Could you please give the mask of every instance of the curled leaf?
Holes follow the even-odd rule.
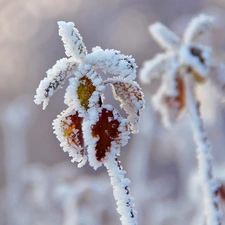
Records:
[[[120,53],[120,51],[105,49],[107,50],[103,50],[100,48],[96,48],[98,49],[89,54],[85,57],[85,62],[90,64],[94,66],[95,68],[99,68],[103,70],[103,72],[108,73],[115,75],[119,75],[124,78],[135,79],[136,77],[136,70],[137,66],[134,59],[130,56],[127,56]]]
[[[181,114],[184,110],[186,106],[186,92],[184,80],[180,77],[178,75],[175,80],[175,88],[176,92],[172,93],[173,92],[168,92],[169,88],[168,87],[168,83],[163,83],[161,87],[154,97],[153,98],[153,103],[156,109],[157,110],[161,113],[163,122],[165,126],[170,126]]]
[[[70,59],[64,58],[59,60],[58,60],[54,66],[50,69],[47,72],[47,77],[43,79],[40,83],[38,89],[37,87],[34,103],[39,104],[43,103],[43,110],[47,107],[49,100],[50,97],[59,89],[66,79],[72,75],[73,75],[75,69],[77,65],[78,64]]]
[[[79,111],[74,110],[70,108],[68,108],[68,109],[60,114],[53,122],[53,126],[54,132],[60,142],[60,146],[62,147],[64,151],[69,153],[69,156],[73,158],[72,161],[73,163],[74,161],[78,162],[80,167],[84,165],[85,164],[87,160],[87,156],[85,155],[84,148],[84,143],[83,134],[82,130],[83,116],[80,115]]]
[[[128,119],[130,123],[130,127],[133,134],[138,132],[138,122],[140,117],[141,111],[144,107],[145,102],[144,99],[144,95],[139,85],[135,81],[131,81],[126,79],[120,79],[114,78],[112,79],[108,79],[104,82],[111,85],[113,89],[113,93],[116,100],[120,101],[120,107],[124,109],[128,115]]]
[[[87,55],[87,51],[85,46],[83,42],[83,39],[78,30],[74,27],[74,23],[72,22],[68,22],[68,23],[61,21],[58,22],[59,30],[59,34],[62,38],[63,44],[64,42],[65,52],[68,57],[74,57],[78,59],[82,59],[83,58]]]
[[[192,19],[190,23],[185,31],[184,36],[183,38],[185,43],[193,42],[197,40],[196,39],[210,29],[212,25],[214,20],[213,17],[204,14],[200,14],[200,15]]]

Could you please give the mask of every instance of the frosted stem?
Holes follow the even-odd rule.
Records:
[[[117,203],[117,210],[121,217],[120,219],[122,223],[122,225],[137,225],[136,212],[134,209],[133,198],[130,196],[129,189],[128,185],[130,184],[130,180],[124,177],[125,172],[122,167],[120,163],[116,157],[115,161],[110,159],[104,162],[104,164],[107,169],[109,176],[110,176],[111,184],[113,187],[113,191],[114,197]]]
[[[189,111],[195,143],[196,143],[196,151],[198,163],[201,188],[203,195],[203,200],[205,217],[208,225],[221,225],[221,212],[219,207],[218,186],[213,176],[212,169],[212,164],[211,145],[209,141],[206,133],[204,124],[200,114],[199,107],[199,102],[197,102],[192,91],[191,86],[188,82],[191,82],[186,78],[187,96],[187,106]]]

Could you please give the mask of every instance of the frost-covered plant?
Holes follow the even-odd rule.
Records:
[[[60,35],[64,44],[66,54],[68,58],[64,58],[57,61],[53,68],[47,71],[47,77],[42,80],[36,92],[35,99],[35,103],[39,104],[43,103],[43,110],[48,105],[49,99],[61,86],[65,80],[69,78],[69,85],[66,90],[65,99],[65,103],[69,107],[64,111],[53,122],[54,132],[59,140],[64,151],[69,153],[72,158],[72,162],[78,162],[78,167],[82,167],[88,160],[90,164],[95,170],[103,164],[107,169],[114,191],[114,196],[117,202],[119,212],[121,216],[122,224],[137,224],[136,219],[136,213],[133,208],[133,202],[130,196],[128,186],[130,181],[124,177],[125,172],[119,162],[120,148],[126,145],[128,141],[130,132],[134,133],[138,132],[138,121],[140,116],[140,112],[144,106],[143,94],[140,87],[134,80],[136,77],[136,67],[135,60],[130,56],[126,56],[115,50],[104,50],[99,47],[93,48],[93,52],[88,54],[79,31],[74,27],[74,23],[70,22],[58,22]],[[104,97],[103,92],[108,83],[112,86],[114,97],[121,102],[120,107],[124,109],[129,116],[126,118],[121,117],[118,111],[112,106],[103,104]],[[104,79],[97,73],[96,69],[100,69],[105,73],[109,73],[116,76]]]
[[[197,38],[206,32],[213,25],[213,17],[202,14],[192,20],[185,31],[182,39],[162,24],[157,22],[150,26],[149,30],[151,34],[161,47],[165,49],[166,51],[157,55],[152,59],[145,62],[140,72],[140,77],[143,83],[150,83],[153,78],[161,78],[161,85],[159,89],[152,99],[155,108],[162,114],[162,118],[164,125],[169,126],[174,122],[187,110],[190,116],[194,138],[197,148],[196,148],[199,170],[199,174],[201,182],[204,201],[205,215],[208,225],[217,225],[221,224],[221,212],[219,208],[218,185],[213,176],[212,167],[211,145],[208,139],[202,119],[199,110],[200,104],[196,98],[192,90],[196,84],[200,84],[208,81],[212,83],[215,88],[220,94],[224,94],[225,84],[225,80],[224,65],[213,61],[211,57],[211,49],[201,44],[197,43]]]

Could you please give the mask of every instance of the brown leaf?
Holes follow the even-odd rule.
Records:
[[[96,158],[98,161],[102,161],[105,157],[107,152],[110,152],[111,148],[112,141],[116,141],[119,137],[120,136],[120,132],[118,129],[120,125],[120,121],[114,117],[113,111],[105,108],[103,108],[100,115],[99,119],[91,128],[93,137],[99,137],[99,139],[96,144]]]
[[[82,126],[83,118],[78,116],[80,115],[79,114],[76,110],[76,112],[74,115],[66,116],[64,121],[63,119],[61,122],[64,132],[63,136],[67,138],[68,145],[72,145],[72,144],[78,147],[79,145],[83,150],[84,143],[82,131]]]

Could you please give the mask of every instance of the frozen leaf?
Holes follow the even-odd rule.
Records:
[[[165,53],[160,53],[156,55],[153,59],[147,60],[143,63],[143,67],[140,70],[140,78],[143,83],[150,83],[153,77],[154,78],[159,77],[168,70],[177,64],[177,56],[172,52],[169,52]]]
[[[128,121],[120,116],[118,111],[109,105],[104,105],[103,107],[98,109],[96,113],[97,117],[93,115],[93,109],[90,110],[89,115],[92,115],[92,121],[86,122],[83,129],[84,129],[85,139],[88,145],[88,153],[89,157],[90,165],[94,167],[95,169],[102,165],[103,160],[107,158],[107,154],[110,158],[114,158],[114,156],[118,155],[121,147],[127,144],[129,137],[128,125]],[[89,131],[90,127],[92,129]]]
[[[93,93],[96,89],[96,88],[93,84],[91,80],[86,76],[85,76],[79,79],[79,85],[77,91],[78,99],[80,100],[80,104],[87,110],[89,107],[88,108],[89,100],[90,98]]]
[[[120,51],[112,50],[107,50],[109,49],[103,50],[99,48],[98,47],[95,51],[87,55],[85,59],[85,62],[90,64],[94,66],[95,68],[99,68],[103,70],[103,72],[108,73],[115,75],[119,75],[119,76],[124,78],[135,79],[136,77],[136,70],[137,66],[134,59],[130,56],[127,56],[120,53]]]
[[[73,75],[75,68],[76,70],[77,63],[71,60],[71,59],[64,58],[59,60],[58,60],[54,66],[50,69],[47,72],[47,77],[43,79],[40,83],[38,89],[37,87],[34,103],[39,104],[43,103],[43,108],[44,110],[47,106],[49,101],[49,99],[53,94],[53,93],[59,89],[66,79],[72,75]]]
[[[91,66],[89,65],[83,64],[85,65],[79,65],[75,73],[75,77],[74,78],[70,78],[69,83],[70,83],[66,91],[65,98],[65,103],[70,106],[70,105],[74,105],[74,107],[80,109],[80,111],[82,107],[86,112],[90,107],[93,107],[101,105],[101,94],[105,87],[102,84],[102,80],[101,78]]]
[[[149,26],[149,31],[153,37],[158,43],[160,46],[166,49],[171,50],[178,49],[180,45],[180,41],[181,42],[179,37],[169,29],[165,26],[159,22],[155,22],[155,23]]]
[[[138,131],[138,122],[140,117],[141,111],[144,107],[145,102],[143,93],[139,85],[134,81],[130,81],[126,79],[112,78],[114,79],[109,79],[104,82],[107,83],[111,85],[113,89],[113,93],[116,100],[119,100],[121,104],[120,107],[124,109],[127,113],[128,115],[128,119],[130,123],[130,127],[132,131],[132,133],[137,133]]]
[[[60,142],[60,146],[62,147],[64,151],[69,153],[69,156],[73,158],[72,162],[76,161],[80,164],[85,164],[87,159],[86,155],[84,153],[84,142],[82,128],[83,116],[80,115],[79,111],[77,111],[71,108],[68,108],[68,109],[60,114],[53,122],[53,126],[54,132]]]
[[[170,126],[181,114],[185,108],[186,104],[185,86],[183,78],[177,77],[175,81],[176,87],[175,85],[176,91],[175,93],[169,92],[168,91],[168,84],[164,82],[159,90],[153,98],[153,102],[156,109],[161,113],[163,122],[165,126]]]
[[[63,44],[64,42],[65,52],[68,57],[73,57],[78,59],[82,59],[87,55],[87,51],[85,46],[83,42],[83,39],[78,30],[74,27],[74,23],[72,22],[68,22],[68,23],[61,21],[58,22],[59,30],[59,34],[62,38]]]
[[[186,30],[185,31],[184,36],[183,38],[185,43],[194,42],[195,42],[197,38],[203,34],[210,29],[212,25],[214,20],[213,17],[204,14],[200,14],[200,15],[191,20],[191,21]]]

